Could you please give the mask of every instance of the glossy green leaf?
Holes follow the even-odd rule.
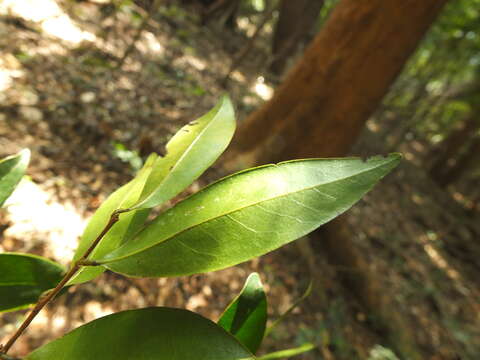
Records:
[[[32,255],[16,253],[0,253],[0,312],[17,310],[26,307],[36,302],[41,294],[45,291],[55,287],[61,279],[64,271],[63,267],[45,258]]]
[[[233,107],[229,98],[225,96],[212,110],[197,120],[190,123],[179,130],[166,146],[167,153],[165,157],[157,159],[145,186],[145,190],[139,202],[132,208],[150,208],[162,204],[177,195],[187,187],[215,162],[228,145],[235,131],[235,121]]]
[[[144,189],[145,183],[152,169],[153,164],[158,156],[153,153],[147,160],[144,166],[133,180],[118,189],[109,196],[96,211],[90,220],[82,235],[78,246],[74,255],[74,260],[79,259],[106,226],[114,210],[127,208],[137,202]],[[89,257],[90,260],[94,260],[114,250],[131,237],[143,226],[145,221],[149,214],[149,209],[141,209],[143,210],[132,211],[120,214],[120,219],[103,238]],[[98,265],[97,267],[84,267],[69,281],[69,285],[82,283],[90,280],[103,273],[106,269]]]
[[[240,263],[273,250],[308,233],[347,210],[399,163],[401,157],[398,153],[385,157],[377,157],[364,161],[356,158],[338,159],[320,159],[298,160],[247,170],[225,178],[183,201],[159,216],[133,239],[98,261],[113,271],[134,276],[180,276],[217,270]]]
[[[267,299],[258,273],[252,273],[247,279],[244,287],[241,292],[226,309],[219,320],[218,324],[233,335],[254,354],[260,346],[264,336],[267,319]]]
[[[288,349],[270,353],[258,358],[258,360],[263,360],[284,359],[288,359],[293,356],[299,355],[306,352],[313,350],[316,346],[310,343],[306,343],[296,348]]]
[[[14,190],[17,185],[20,181],[24,174],[28,165],[30,157],[30,152],[28,149],[24,149],[17,154],[12,156],[6,157],[0,161],[0,207],[1,207]]]
[[[253,360],[254,356],[232,336],[213,322],[194,313],[185,310],[159,307],[121,312],[98,319],[76,329],[59,339],[45,345],[28,355],[24,360],[164,360]]]

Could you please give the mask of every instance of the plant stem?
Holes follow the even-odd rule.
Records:
[[[0,345],[0,355],[5,355],[12,346],[42,309],[58,294],[67,283],[77,272],[81,268],[95,248],[104,236],[119,219],[119,214],[126,211],[122,210],[116,210],[111,216],[108,223],[80,259],[74,262],[71,268],[53,290],[49,291],[42,296],[40,298],[35,306],[17,330],[4,346]]]

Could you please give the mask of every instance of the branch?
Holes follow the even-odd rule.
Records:
[[[33,309],[21,325],[5,345],[0,345],[0,359],[5,359],[10,360],[12,359],[6,356],[8,351],[42,309],[58,294],[67,283],[78,271],[82,266],[95,264],[86,260],[105,235],[119,219],[119,214],[126,211],[124,210],[117,210],[112,213],[109,221],[102,231],[93,242],[81,258],[74,262],[73,266],[71,268],[53,290],[48,291],[42,295]]]

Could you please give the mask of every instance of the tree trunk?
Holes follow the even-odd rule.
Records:
[[[229,170],[258,163],[274,162],[291,158],[342,156],[348,152],[368,118],[379,104],[381,100],[428,28],[447,0],[341,0],[303,57],[276,91],[272,99],[248,117],[237,133],[232,149],[225,158],[225,165]],[[407,329],[406,320],[399,316],[388,315],[384,291],[377,288],[376,275],[362,259],[362,255],[353,243],[351,238],[342,231],[343,221],[339,220],[323,229],[323,238],[315,244],[324,244],[332,263],[352,268],[359,275],[348,279],[347,284],[368,310],[382,318],[383,330],[389,334],[392,341],[398,340],[394,346],[400,354],[411,359],[422,359],[417,350],[414,333],[402,330]]]
[[[428,28],[447,0],[425,0],[420,2],[413,0],[341,0],[303,57],[276,91],[274,97],[257,111],[250,115],[238,131],[230,157],[245,164],[317,156],[343,156],[355,141],[364,124],[379,103]]]
[[[460,127],[451,132],[451,134],[441,142],[436,151],[440,151],[440,154],[436,156],[433,164],[430,169],[430,175],[436,182],[440,183],[446,172],[451,166],[450,162],[457,156],[459,155],[463,147],[468,143],[470,139],[480,127],[480,120],[475,113],[475,115],[471,116],[462,122]]]
[[[282,73],[290,56],[294,54],[300,44],[304,42],[314,27],[319,14],[325,0],[299,0],[295,1],[287,0],[281,0],[279,18],[275,27],[272,45],[272,53],[273,59],[270,65],[270,71],[277,75]]]

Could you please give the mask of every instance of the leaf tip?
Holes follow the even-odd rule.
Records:
[[[262,288],[263,290],[263,285],[261,281],[261,279],[258,273],[256,272],[252,272],[247,278],[245,283],[247,284],[251,284],[255,285],[256,288]]]
[[[31,156],[31,152],[30,149],[26,148],[24,148],[17,154],[20,156],[21,156],[23,160],[27,162],[29,161]]]

